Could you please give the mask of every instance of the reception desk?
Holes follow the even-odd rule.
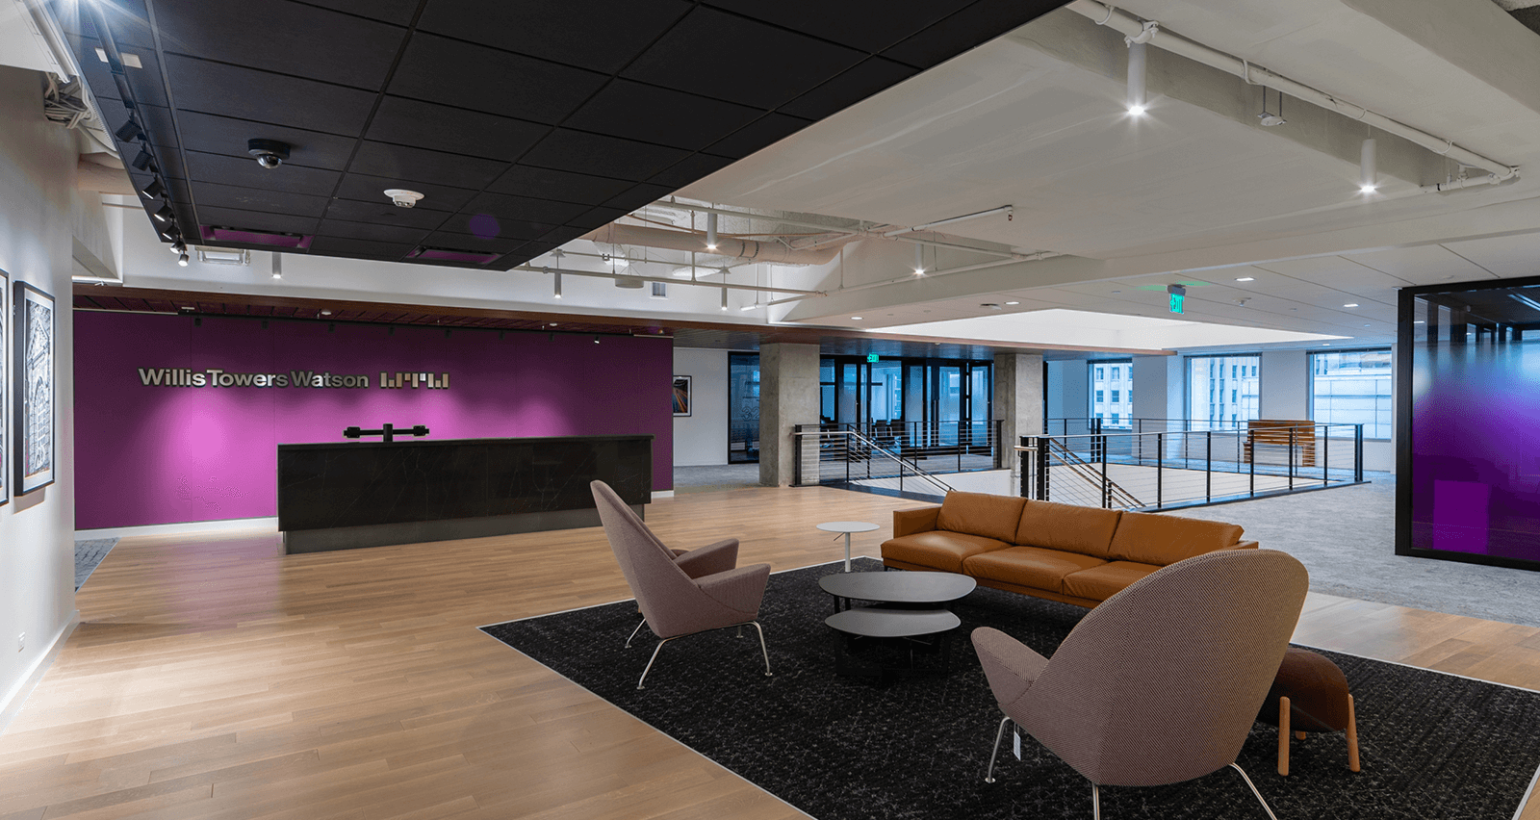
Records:
[[[602,479],[640,514],[651,496],[652,435],[297,444],[279,445],[277,511],[286,553],[303,553],[593,526],[600,524],[588,483]]]

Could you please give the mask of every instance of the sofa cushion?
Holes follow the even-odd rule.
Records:
[[[1126,512],[1122,514],[1111,542],[1110,559],[1165,566],[1184,559],[1234,546],[1245,530],[1239,525],[1160,514]]]
[[[937,521],[937,529],[980,536],[1005,542],[1011,541],[1015,535],[1025,500],[1020,497],[952,491],[945,496]]]
[[[1100,601],[1104,601],[1133,583],[1162,568],[1156,565],[1123,561],[1114,561],[1093,568],[1070,574],[1063,581],[1063,592],[1068,595]]]
[[[974,577],[1053,592],[1062,592],[1062,583],[1065,576],[1103,564],[1101,559],[1076,553],[1033,547],[1016,546],[972,556],[963,562],[965,573]]]
[[[1121,511],[1042,501],[1028,501],[1022,511],[1018,528],[1012,540],[1016,545],[1033,546],[1088,555],[1106,560],[1109,555],[1110,543],[1121,515]]]
[[[926,567],[948,572],[961,573],[964,560],[984,552],[1002,549],[1011,545],[1002,541],[964,533],[933,530],[892,539],[883,543],[881,549],[883,558]]]

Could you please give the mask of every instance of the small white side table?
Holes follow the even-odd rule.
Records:
[[[818,523],[816,528],[825,532],[844,533],[845,551],[845,559],[844,572],[851,572],[851,534],[869,532],[879,529],[878,525],[866,522],[845,521]]]

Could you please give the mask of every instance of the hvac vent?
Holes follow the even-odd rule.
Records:
[[[502,254],[459,249],[423,246],[413,251],[407,258],[440,261],[469,263],[485,265],[495,261],[500,258]]]
[[[198,250],[198,258],[201,263],[208,264],[238,266],[245,266],[250,264],[250,251],[242,249],[200,248]]]
[[[309,250],[313,236],[299,234],[268,232],[232,227],[200,225],[199,229],[203,242],[211,244],[246,244],[280,248]]]
[[[663,299],[667,298],[667,283],[659,282],[651,282],[651,297],[657,299]]]

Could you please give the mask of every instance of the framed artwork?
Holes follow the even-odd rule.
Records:
[[[13,329],[13,434],[9,457],[13,464],[15,494],[24,494],[53,483],[56,457],[54,410],[55,406],[55,303],[51,296],[24,282],[16,282],[13,287],[12,321]]]
[[[672,402],[673,416],[678,417],[687,417],[692,415],[692,377],[687,375],[681,376],[673,376]]]
[[[8,436],[9,427],[6,423],[6,410],[9,405],[7,370],[8,356],[6,356],[9,325],[9,312],[5,309],[9,291],[7,274],[0,269],[0,505],[8,504],[10,493],[10,482]]]

